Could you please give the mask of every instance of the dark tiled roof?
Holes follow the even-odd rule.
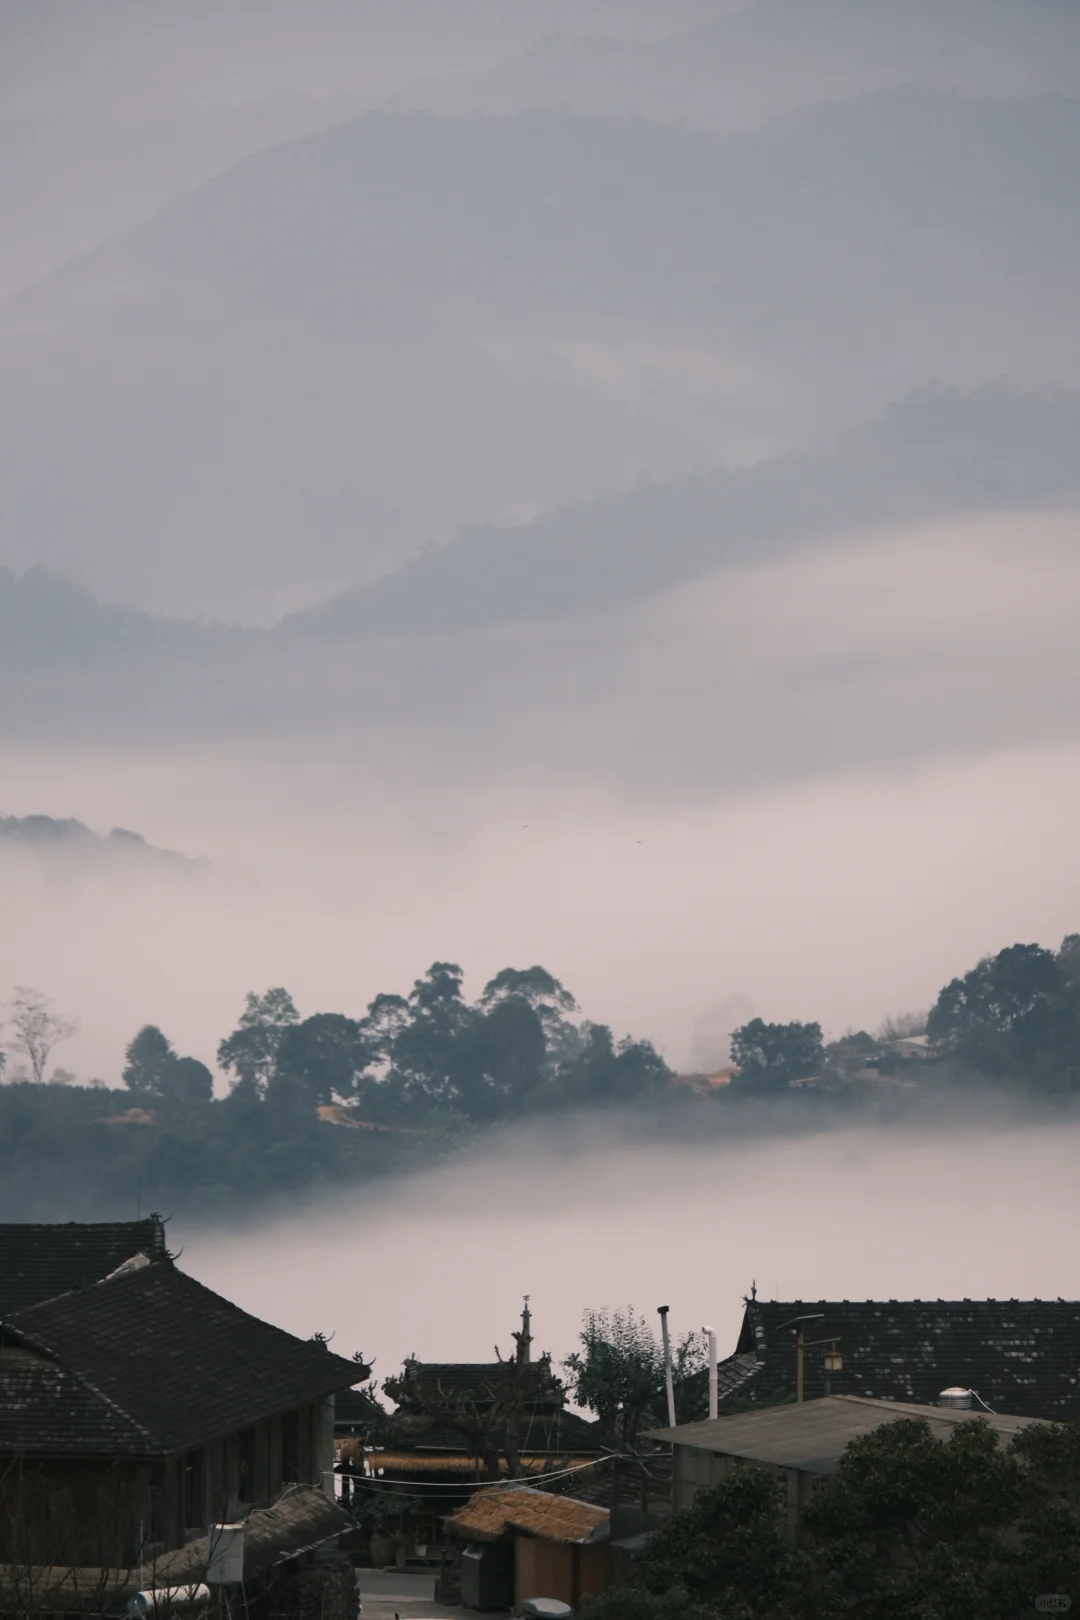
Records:
[[[435,1363],[411,1361],[406,1364],[407,1386],[395,1391],[402,1403],[390,1419],[390,1437],[395,1448],[462,1453],[463,1429],[449,1419],[449,1412],[459,1413],[467,1426],[498,1408],[504,1413],[513,1400],[513,1391],[525,1382],[517,1442],[523,1454],[568,1453],[580,1454],[603,1450],[597,1426],[565,1408],[563,1390],[553,1376],[550,1360],[544,1359],[523,1365],[511,1360],[488,1363]]]
[[[761,1366],[755,1353],[735,1353],[718,1364],[718,1403],[722,1407],[725,1402],[731,1404],[736,1398],[747,1399],[752,1381],[760,1374]],[[707,1367],[686,1380],[676,1396],[677,1420],[682,1423],[708,1418],[708,1370]]]
[[[409,1362],[410,1381],[421,1395],[442,1401],[450,1399],[483,1409],[504,1396],[506,1389],[523,1375],[534,1378],[539,1387],[551,1381],[550,1363],[538,1361],[522,1365],[512,1360],[489,1363],[441,1363]],[[555,1409],[560,1403],[561,1398],[556,1388],[538,1390],[536,1405]]]
[[[0,1348],[0,1453],[69,1456],[75,1453],[122,1455],[145,1455],[154,1448],[151,1437],[123,1411],[111,1404],[65,1368],[42,1357],[18,1349]]]
[[[156,1216],[141,1221],[108,1223],[26,1224],[0,1224],[0,1319],[51,1298],[97,1282],[140,1252],[152,1260],[165,1259],[166,1249],[163,1222]]]
[[[349,1386],[356,1380],[357,1365],[331,1354],[323,1345],[301,1340],[250,1315],[163,1261],[24,1310],[5,1324],[6,1334],[51,1357],[150,1436],[147,1453],[176,1453]],[[83,1441],[75,1449],[94,1449]]]
[[[735,1355],[755,1355],[760,1365],[751,1382],[738,1393],[745,1399],[767,1404],[795,1397],[795,1334],[783,1325],[799,1315],[821,1315],[803,1325],[807,1341],[835,1338],[843,1357],[843,1370],[831,1376],[831,1392],[923,1404],[934,1404],[941,1390],[954,1384],[975,1389],[994,1410],[1035,1419],[1080,1419],[1080,1302],[966,1300],[962,1301],[840,1301],[750,1302]],[[805,1395],[808,1400],[825,1394],[822,1347],[805,1351]]]
[[[368,1390],[361,1388],[351,1388],[337,1393],[335,1400],[335,1426],[340,1432],[353,1434],[364,1438],[381,1434],[388,1421],[388,1414]]]
[[[526,1409],[520,1424],[519,1444],[522,1454],[586,1454],[603,1450],[596,1425],[569,1411],[538,1407],[532,1411]],[[468,1447],[461,1428],[445,1419],[394,1413],[390,1419],[389,1438],[397,1450],[413,1449],[425,1452],[443,1451],[458,1454]]]
[[[246,1580],[324,1544],[356,1526],[352,1518],[317,1487],[297,1483],[286,1487],[277,1501],[269,1507],[252,1509],[244,1518],[243,1574]],[[153,1567],[158,1586],[203,1582],[213,1549],[210,1536],[204,1536],[160,1558]]]

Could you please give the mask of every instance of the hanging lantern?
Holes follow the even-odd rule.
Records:
[[[824,1356],[824,1371],[829,1374],[841,1371],[843,1366],[843,1356],[838,1346],[833,1345],[826,1350]]]

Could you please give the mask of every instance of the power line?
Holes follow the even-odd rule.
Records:
[[[629,1454],[608,1454],[594,1460],[549,1473],[520,1478],[477,1481],[475,1486],[476,1490],[488,1488],[514,1486],[526,1484],[539,1486],[606,1463],[645,1459],[631,1458]],[[462,1481],[431,1482],[417,1481],[414,1485],[402,1480],[379,1480],[370,1476],[341,1474],[340,1478],[349,1480],[351,1487],[378,1490],[384,1485],[405,1486],[408,1491],[423,1490],[461,1491]],[[369,1460],[374,1461],[377,1454],[370,1454]]]

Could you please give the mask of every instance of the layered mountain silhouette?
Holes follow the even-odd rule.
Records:
[[[732,135],[551,112],[478,120],[373,115],[241,163],[111,246],[69,267],[4,309],[0,345],[9,382],[0,416],[0,478],[6,496],[0,552],[13,567],[44,559],[115,599],[181,612],[204,607],[242,617],[246,591],[286,605],[389,570],[428,536],[440,542],[467,525],[517,522],[540,511],[730,459],[821,437],[935,375],[972,385],[996,376],[1080,381],[1080,340],[1072,316],[1080,266],[1080,104],[1063,98],[988,102],[913,87],[808,110],[751,133]]]
[[[769,458],[747,468],[723,468],[553,510],[525,525],[468,529],[365,586],[336,593],[310,609],[287,616],[270,632],[164,617],[102,603],[87,589],[38,567],[20,576],[0,567],[0,666],[30,672],[54,669],[183,670],[187,679],[213,680],[215,671],[302,656],[294,643],[462,631],[521,621],[600,613],[730,567],[769,562],[822,539],[930,519],[1014,510],[1073,508],[1080,500],[1080,394],[1061,390],[1032,392],[1000,383],[969,392],[932,385],[903,397],[879,418],[816,448]]]
[[[1066,0],[872,0],[756,0],[729,16],[711,19],[655,42],[555,33],[482,73],[417,86],[403,97],[407,105],[461,115],[502,115],[528,108],[561,107],[605,117],[634,114],[717,129],[743,128],[781,113],[828,100],[912,84],[975,95],[1026,96],[1050,89],[1074,96],[1080,89],[1080,12]]]
[[[75,818],[55,818],[41,813],[24,816],[0,816],[0,850],[22,849],[46,857],[53,854],[75,854],[81,857],[108,857],[139,864],[164,864],[174,868],[205,868],[208,863],[148,843],[140,833],[117,827],[105,836],[97,833]]]
[[[722,567],[770,560],[821,537],[944,516],[1058,505],[1080,501],[1080,395],[1031,395],[1000,385],[969,394],[933,387],[902,399],[879,421],[844,435],[829,448],[768,460],[749,468],[716,471],[668,484],[656,484],[545,515],[526,527],[474,529],[443,548],[431,548],[403,570],[285,621],[280,630],[322,635],[425,631],[591,612],[680,585]]]

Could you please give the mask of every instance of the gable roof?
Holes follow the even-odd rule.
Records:
[[[243,1574],[245,1580],[318,1547],[355,1527],[355,1521],[317,1486],[294,1484],[286,1486],[271,1506],[252,1508],[244,1517]],[[214,1548],[209,1533],[159,1558],[154,1564],[154,1579],[159,1588],[190,1583],[203,1583]]]
[[[717,1370],[718,1400],[720,1406],[748,1395],[750,1387],[761,1371],[761,1365],[754,1351],[746,1352],[739,1351],[719,1362]],[[708,1367],[703,1367],[684,1380],[676,1396],[677,1419],[684,1423],[705,1418],[708,1411]]]
[[[116,1456],[143,1455],[154,1448],[151,1436],[125,1412],[119,1409],[67,1369],[42,1356],[23,1350],[0,1346],[0,1450],[8,1454],[61,1455],[88,1453]]]
[[[546,1359],[523,1363],[513,1359],[488,1363],[444,1363],[422,1362],[412,1359],[405,1364],[408,1382],[416,1397],[442,1403],[451,1400],[484,1410],[505,1397],[506,1392],[519,1382],[535,1384],[535,1393],[530,1397],[537,1407],[549,1407],[553,1410],[562,1403],[561,1393],[554,1381],[550,1361]]]
[[[450,1414],[459,1414],[467,1428],[475,1418],[482,1422],[504,1402],[512,1403],[515,1386],[521,1391],[519,1447],[522,1454],[587,1453],[603,1450],[598,1426],[565,1408],[563,1390],[554,1377],[549,1358],[523,1363],[511,1360],[488,1363],[436,1363],[408,1360],[401,1378],[392,1381],[399,1408],[389,1417],[388,1440],[396,1450],[413,1449],[461,1454],[465,1431],[451,1420]]]
[[[0,1319],[46,1300],[96,1283],[140,1252],[153,1261],[167,1258],[163,1221],[156,1215],[144,1220],[112,1223],[0,1224]]]
[[[928,1423],[936,1439],[947,1439],[959,1423],[983,1419],[1007,1441],[1030,1423],[1029,1418],[849,1396],[834,1396],[649,1432],[650,1438],[713,1453],[818,1474],[829,1472],[836,1466],[848,1444],[888,1423],[904,1418],[920,1418]]]
[[[831,1393],[932,1405],[943,1388],[958,1385],[975,1389],[993,1409],[1031,1419],[1064,1420],[1080,1418],[1080,1302],[1060,1300],[863,1301],[748,1302],[735,1355],[725,1366],[752,1355],[757,1367],[736,1392],[743,1399],[766,1404],[795,1398],[795,1333],[785,1325],[798,1316],[821,1316],[804,1324],[807,1341],[835,1339],[843,1357],[843,1370],[831,1375]],[[806,1399],[825,1395],[822,1347],[806,1350],[803,1364]]]
[[[117,1413],[111,1436],[128,1452],[136,1445],[129,1426],[144,1434],[143,1455],[174,1454],[353,1385],[357,1376],[357,1365],[334,1355],[321,1344],[304,1341],[241,1310],[166,1262],[158,1262],[26,1309],[3,1324],[5,1340],[17,1342],[58,1365],[71,1379],[67,1426],[47,1444],[53,1454],[100,1450],[100,1440],[74,1393],[77,1384]],[[0,1450],[23,1449],[13,1443],[28,1421],[25,1412],[16,1423],[5,1406],[0,1409]],[[42,1428],[43,1444],[50,1439],[47,1422]]]
[[[469,1540],[489,1542],[499,1540],[507,1531],[514,1530],[559,1543],[582,1543],[605,1539],[609,1524],[608,1509],[562,1495],[555,1495],[533,1488],[516,1485],[505,1487],[479,1489],[465,1505],[445,1521],[447,1529]]]

